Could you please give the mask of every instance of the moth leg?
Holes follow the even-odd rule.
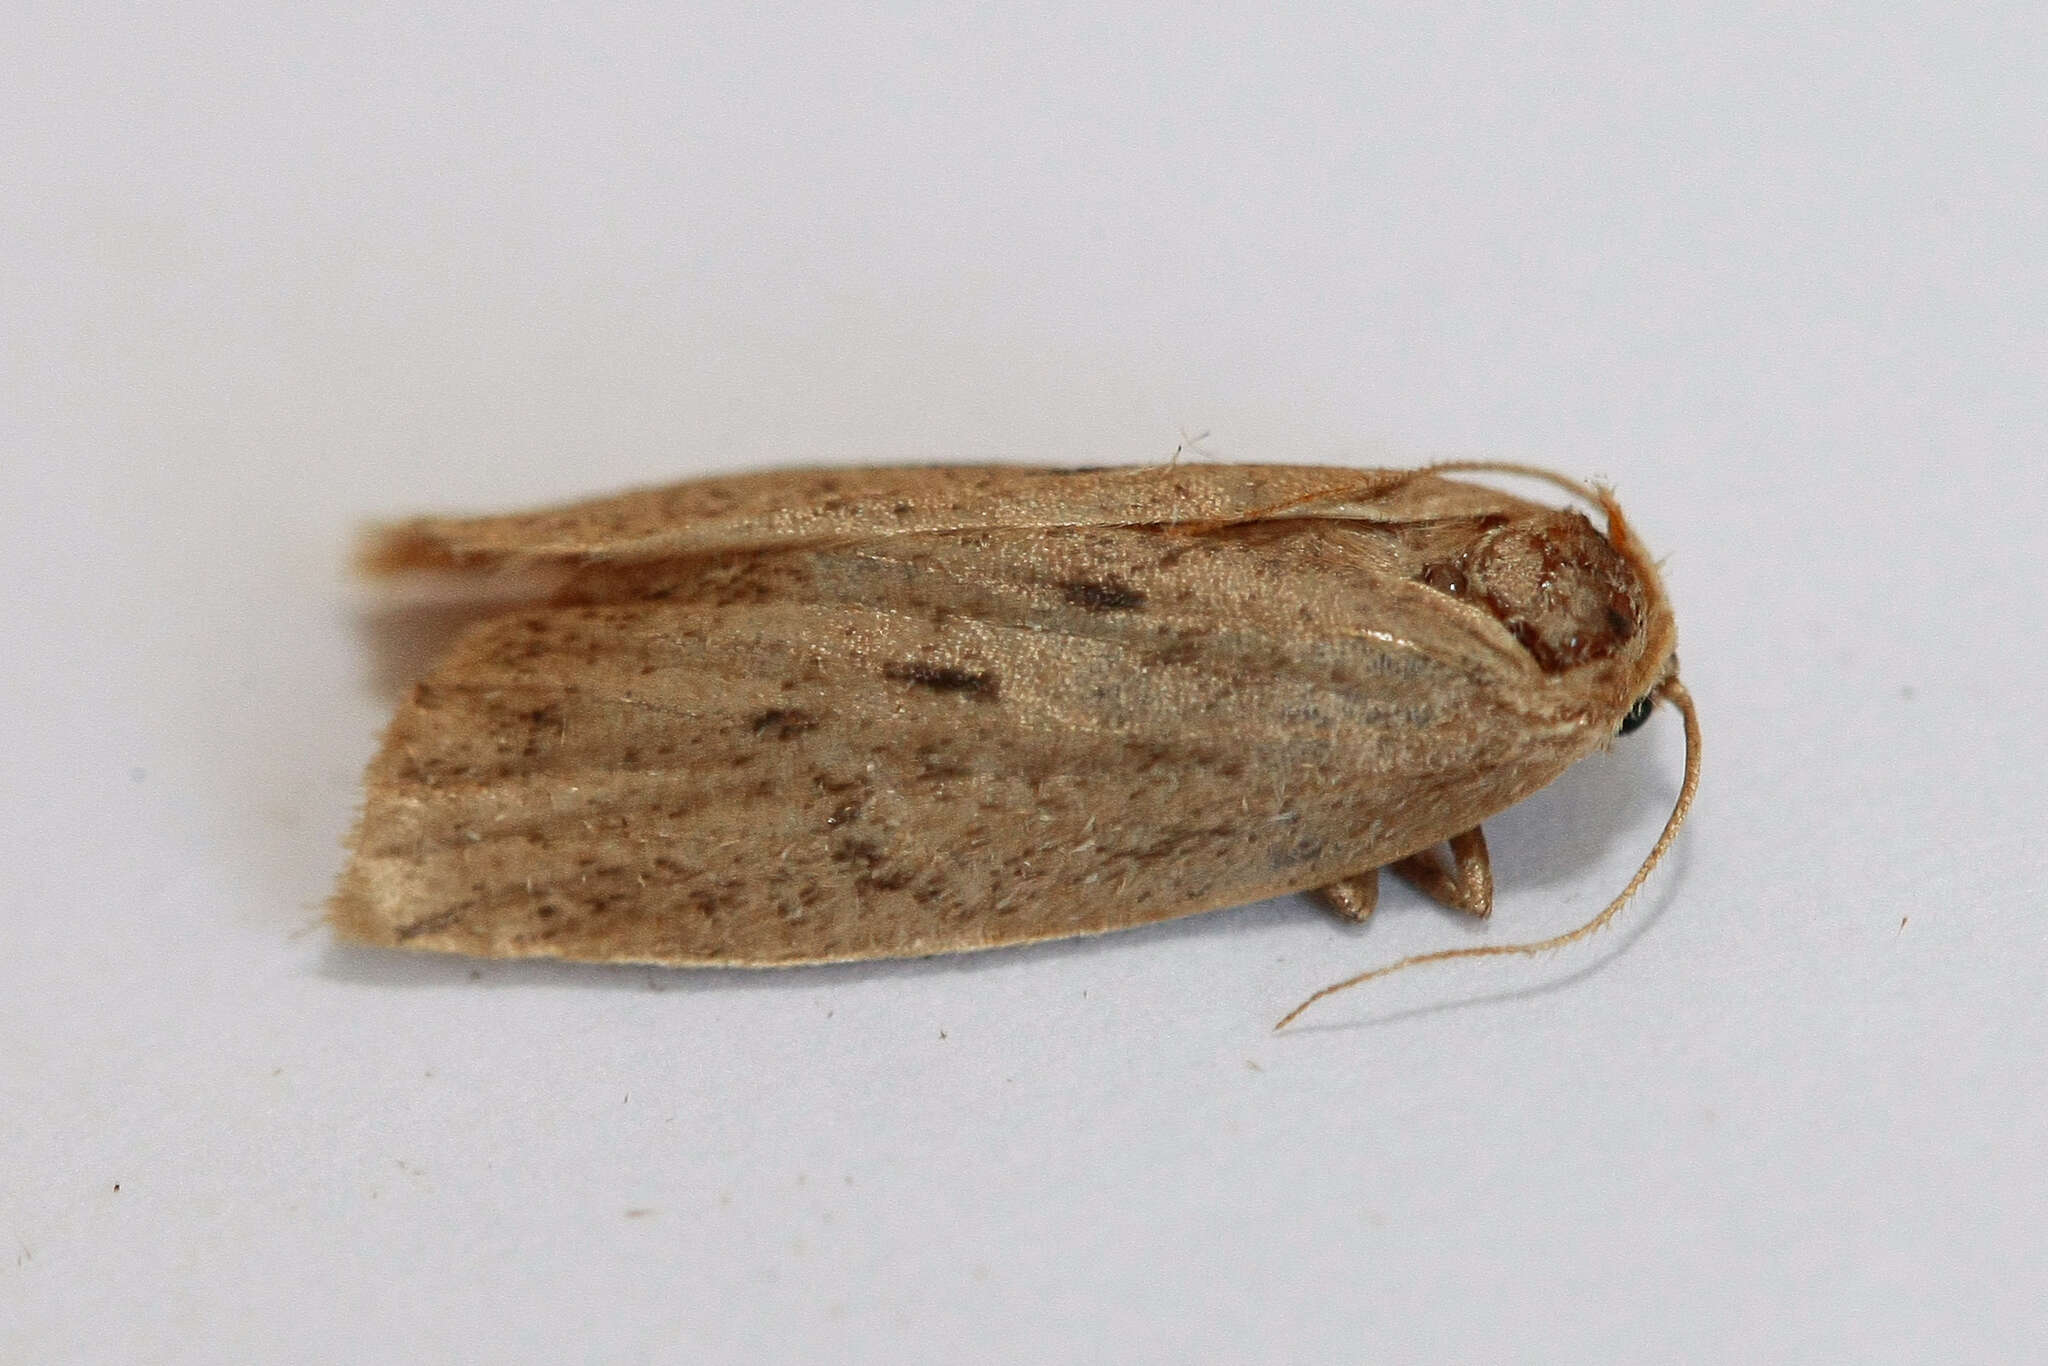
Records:
[[[1481,917],[1490,916],[1493,888],[1490,861],[1481,828],[1475,827],[1448,840],[1453,862],[1447,870],[1435,850],[1427,850],[1400,860],[1391,865],[1396,873],[1425,894],[1443,905]]]
[[[1317,894],[1334,913],[1353,922],[1362,923],[1371,916],[1376,906],[1378,891],[1378,869],[1369,869],[1361,873],[1344,878],[1318,889]]]

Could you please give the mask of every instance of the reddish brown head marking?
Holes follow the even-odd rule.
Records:
[[[1489,528],[1476,543],[1452,560],[1429,564],[1419,577],[1429,586],[1481,606],[1498,619],[1546,673],[1557,673],[1608,657],[1624,647],[1637,633],[1643,616],[1643,587],[1627,561],[1585,515],[1576,511],[1553,511]]]

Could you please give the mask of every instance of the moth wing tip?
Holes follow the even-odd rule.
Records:
[[[411,573],[460,568],[460,559],[428,520],[412,520],[394,523],[375,524],[364,528],[358,535],[351,561],[356,573],[368,578],[388,578]]]
[[[376,913],[361,883],[358,866],[353,856],[325,905],[325,920],[337,941],[353,944],[375,944],[388,942],[389,936],[381,919]]]

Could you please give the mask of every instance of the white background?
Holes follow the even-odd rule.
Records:
[[[2040,6],[1691,6],[1665,22],[1591,5],[1361,18],[1350,4],[1256,19],[1102,7],[568,7],[498,4],[14,6],[0,39],[0,706],[0,1356],[10,1361],[869,1360],[2009,1359],[2048,1351],[2048,927],[2042,834],[2048,401],[2048,20]],[[1393,888],[1363,931],[1292,899],[1113,938],[961,960],[750,974],[474,964],[337,948],[318,921],[397,668],[341,566],[360,520],[422,509],[495,509],[725,469],[884,459],[1155,462],[1198,433],[1210,458],[1376,464],[1480,454],[1611,478],[1667,570],[1708,748],[1697,818],[1618,928],[1566,954],[1420,972],[1331,1003],[1291,1036],[1267,1028],[1305,990],[1407,950],[1535,936],[1578,922],[1627,878],[1676,790],[1679,731],[1671,715],[1490,826],[1502,895],[1482,929]]]

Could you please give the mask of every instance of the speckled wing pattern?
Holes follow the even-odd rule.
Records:
[[[575,568],[560,598],[473,625],[404,704],[369,774],[369,797],[333,911],[339,929],[356,940],[478,954],[683,964],[765,965],[951,952],[1115,929],[1319,886],[1433,845],[1534,791],[1610,735],[1565,674],[1545,673],[1501,623],[1431,585],[1482,524],[1549,512],[1487,488],[1399,472],[1213,468],[1062,476],[1046,471],[872,471],[702,483],[522,518],[406,523],[381,543],[383,567],[481,568],[549,560]],[[1348,483],[1363,489],[1336,514],[1298,498]],[[972,527],[915,484],[938,475],[947,497],[983,514]]]
[[[380,529],[364,558],[373,572],[428,568],[491,568],[541,563],[638,562],[924,532],[1177,524],[1265,519],[1312,506],[1317,516],[1395,522],[1529,506],[1482,487],[1402,470],[1350,470],[1325,467],[1208,465],[1054,470],[1007,466],[891,467],[757,473],[691,481],[525,513],[469,518],[421,518]]]

